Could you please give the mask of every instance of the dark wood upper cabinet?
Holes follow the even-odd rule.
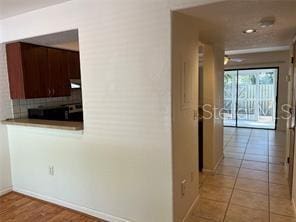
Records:
[[[25,89],[25,98],[35,98],[46,97],[48,96],[47,91],[49,87],[48,83],[44,77],[49,75],[48,74],[47,49],[45,47],[35,46],[27,44],[21,44],[22,59],[23,77],[24,78],[23,85]]]
[[[68,70],[70,79],[80,79],[80,63],[79,52],[69,51],[67,53]]]
[[[6,45],[7,55],[7,64],[10,89],[10,94],[12,99],[20,99],[25,98],[24,78],[23,73],[23,64],[22,60],[21,43],[16,43],[14,44],[8,44]]]
[[[9,78],[11,98],[16,99],[42,98],[47,97],[54,97],[69,96],[71,92],[70,83],[70,79],[80,79],[80,74],[79,53],[77,52],[60,49],[51,48],[47,47],[24,43],[12,43],[6,45],[7,55],[7,62]]]
[[[49,70],[48,68],[49,73],[48,77],[49,77],[50,92],[51,96],[57,97],[64,96],[70,96],[71,91],[70,90],[70,81],[68,72],[67,55],[67,51],[52,48],[48,48],[48,64]]]

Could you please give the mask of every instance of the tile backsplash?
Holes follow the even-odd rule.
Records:
[[[48,98],[28,99],[12,100],[13,110],[13,117],[16,118],[27,118],[28,116],[28,109],[33,108],[37,108],[41,106],[53,106],[69,104],[76,103],[82,103],[82,99],[81,90],[76,89],[71,91],[71,96],[67,97],[54,97]]]

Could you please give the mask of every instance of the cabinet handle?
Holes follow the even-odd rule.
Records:
[[[51,89],[48,89],[48,96],[51,96]]]

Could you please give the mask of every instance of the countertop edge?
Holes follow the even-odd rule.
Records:
[[[68,127],[66,124],[70,123],[74,123],[76,122],[71,122],[61,121],[59,125],[58,121],[53,121],[47,120],[42,123],[42,120],[37,120],[41,122],[33,122],[35,121],[30,122],[29,119],[7,119],[1,121],[2,124],[7,125],[25,126],[39,128],[56,129],[61,130],[78,131],[82,131],[83,129],[83,124],[81,121],[81,126],[72,126],[68,125]]]

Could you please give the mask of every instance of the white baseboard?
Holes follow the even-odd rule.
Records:
[[[202,169],[203,172],[208,173],[215,173],[215,172],[217,169],[219,165],[223,159],[224,157],[224,155],[223,152],[216,164],[214,168],[212,169]]]
[[[2,196],[12,191],[12,187],[7,187],[9,188],[5,188],[1,190],[0,191],[0,196]]]
[[[221,162],[224,158],[224,154],[222,151],[222,153],[214,168],[214,170],[216,170]]]
[[[18,187],[13,187],[13,189],[12,190],[21,194],[45,201],[57,205],[70,209],[86,214],[91,216],[105,220],[111,222],[132,222],[129,220],[117,217],[91,209],[81,206],[74,204],[61,200],[47,196],[39,194],[29,191],[22,189],[16,188]]]
[[[294,208],[294,210],[296,210],[295,201],[292,195],[292,204]]]
[[[193,202],[186,214],[183,220],[181,221],[183,222],[187,222],[188,219],[193,209],[197,203],[199,199],[200,195],[198,195]]]
[[[202,169],[203,174],[204,173],[206,173],[210,174],[215,173],[215,172],[214,168],[213,170],[209,169]]]

